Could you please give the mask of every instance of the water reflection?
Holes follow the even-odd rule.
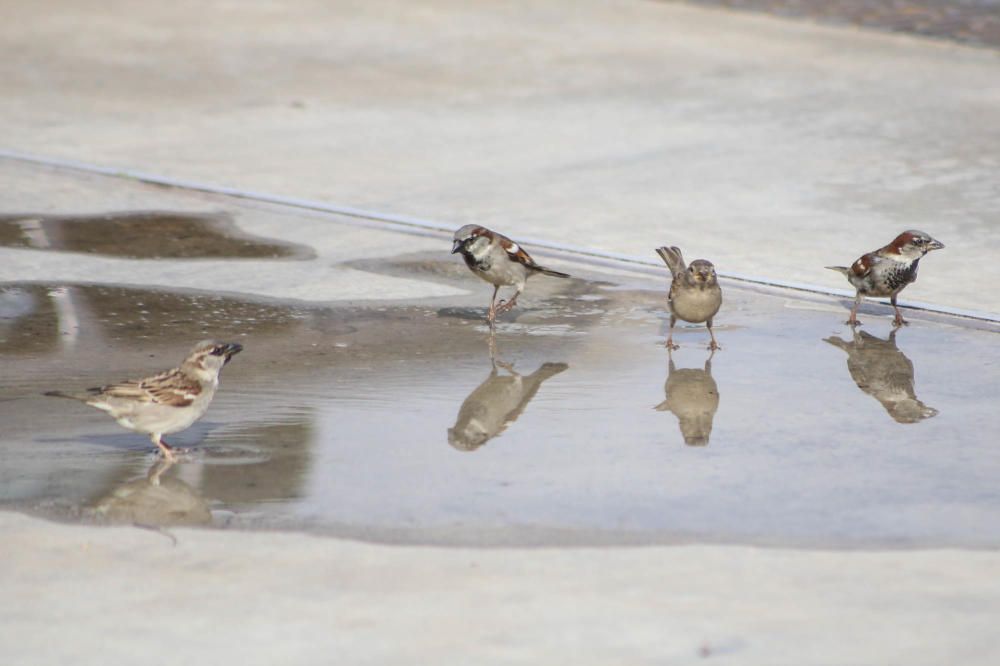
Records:
[[[865,332],[854,329],[853,340],[849,342],[837,337],[827,337],[824,341],[841,349],[848,354],[847,364],[851,377],[862,391],[878,400],[894,420],[900,423],[913,423],[935,416],[939,411],[925,405],[916,397],[914,387],[914,367],[909,358],[897,347],[895,329],[884,340]]]
[[[516,372],[511,365],[503,362],[493,357],[491,373],[463,402],[454,426],[448,430],[448,441],[451,446],[461,451],[473,451],[501,433],[519,417],[544,381],[566,370],[569,366],[564,363],[543,363],[535,372],[526,376]],[[491,346],[491,356],[495,351],[495,347]],[[508,374],[500,374],[501,368]]]
[[[702,369],[694,368],[683,368],[678,370],[671,355],[669,355],[668,375],[664,388],[665,400],[655,407],[656,410],[673,412],[678,418],[680,429],[685,442],[688,446],[704,446],[709,443],[714,417],[719,405],[720,398],[717,385],[711,374],[711,362],[714,351],[706,360]]]
[[[223,213],[203,214],[143,211],[88,215],[61,216],[30,214],[0,216],[0,246],[97,254],[108,256],[134,258],[311,258],[313,251],[306,247],[256,238],[240,231],[229,216]]]
[[[174,474],[168,474],[174,464],[171,460],[162,458],[156,461],[144,477],[129,481],[115,488],[94,504],[93,512],[96,519],[115,524],[137,524],[158,526],[201,525],[211,523],[212,517],[207,502],[194,488],[180,479]]]

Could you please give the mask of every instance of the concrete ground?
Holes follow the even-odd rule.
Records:
[[[905,228],[924,228],[949,246],[928,259],[907,298],[1000,314],[1000,271],[995,260],[1000,234],[998,53],[906,37],[810,25],[665,3],[401,3],[106,3],[99,8],[68,2],[10,4],[0,25],[0,149],[411,215],[452,225],[476,220],[520,236],[641,257],[668,241],[715,260],[721,270],[835,288],[844,286],[821,266],[847,262]],[[686,663],[712,657],[740,664],[994,664],[1000,657],[999,555],[994,548],[857,551],[709,545],[582,548],[482,548],[382,545],[299,534],[173,529],[169,532],[57,524],[0,512],[0,658],[5,663],[360,663]],[[223,278],[241,279],[239,291],[273,299],[413,299],[428,283],[352,271],[331,239],[311,238],[324,261],[306,276],[299,261],[255,276],[219,260],[219,274],[186,272],[184,262],[115,259],[4,248],[3,280],[96,282],[210,290]],[[69,184],[51,201],[21,179],[1,212],[55,212],[104,210],[96,188]],[[437,243],[399,235],[400,253]],[[469,296],[440,283],[431,297]],[[9,185],[24,173],[5,160]],[[860,405],[882,409],[852,386]],[[990,409],[985,395],[969,412]],[[387,230],[372,253],[385,252]]]
[[[0,30],[0,126],[6,128],[1,148],[427,218],[452,226],[478,221],[513,235],[655,259],[652,248],[669,243],[714,261],[722,271],[843,289],[845,280],[823,266],[848,263],[908,228],[925,229],[948,247],[930,259],[903,299],[1000,314],[1000,263],[1000,200],[996,184],[1000,161],[1000,52],[664,2],[470,3],[445,0],[415,4],[393,0],[215,3],[186,1],[145,6],[110,1],[99,11],[70,0],[8,5]]]

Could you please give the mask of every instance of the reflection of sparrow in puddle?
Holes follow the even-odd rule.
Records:
[[[861,302],[865,296],[888,297],[895,311],[894,325],[898,327],[907,323],[903,318],[897,305],[897,294],[908,285],[916,280],[919,261],[928,251],[945,248],[943,244],[921,231],[909,230],[899,235],[888,245],[860,257],[850,267],[832,266],[826,268],[842,273],[857,290],[854,305],[851,311],[847,324],[854,326],[859,324],[856,315]]]
[[[511,365],[496,361],[488,378],[471,393],[462,404],[454,427],[448,429],[448,440],[450,445],[459,450],[472,451],[504,431],[511,423],[517,419],[538,390],[542,382],[567,369],[568,365],[564,363],[546,363],[530,375],[524,376],[514,371]],[[499,375],[498,366],[507,371],[510,375]]]
[[[159,526],[192,525],[208,524],[212,518],[207,502],[190,486],[177,478],[162,476],[173,464],[172,460],[164,458],[156,461],[144,478],[133,480],[117,488],[94,505],[94,514],[107,522]]]
[[[704,363],[704,369],[688,368],[677,370],[671,356],[669,363],[668,377],[664,388],[666,399],[654,408],[659,411],[671,411],[678,417],[681,432],[687,445],[696,446],[703,446],[709,443],[714,417],[719,405],[720,398],[717,386],[711,374],[711,353]]]
[[[242,350],[242,346],[235,343],[224,343],[208,340],[197,344],[179,367],[145,379],[128,381],[89,389],[84,393],[49,392],[45,395],[79,400],[108,413],[127,429],[148,434],[166,458],[173,459],[174,449],[162,440],[162,435],[176,433],[189,427],[205,413],[219,384],[219,373],[234,355]]]
[[[847,365],[852,378],[861,390],[877,399],[898,423],[914,423],[934,416],[938,413],[936,409],[926,406],[915,397],[913,364],[896,346],[894,329],[885,340],[855,329],[853,342],[845,341],[838,337],[828,337],[824,340],[848,353]]]
[[[548,269],[537,264],[524,249],[507,237],[478,225],[465,225],[454,233],[452,253],[460,252],[466,264],[474,274],[495,286],[488,313],[487,320],[492,328],[496,315],[506,312],[515,306],[517,298],[525,287],[527,278],[538,273],[555,277],[568,278],[567,274]],[[515,286],[515,292],[508,301],[495,302],[500,286]]]
[[[672,335],[674,327],[678,318],[691,323],[705,322],[711,337],[710,350],[720,349],[712,330],[713,318],[722,305],[722,294],[713,264],[706,260],[699,259],[686,266],[681,251],[678,247],[659,247],[656,251],[667,265],[672,275],[672,280],[668,295],[668,305],[671,313],[670,328],[666,344],[669,349],[678,349],[677,345],[673,344]]]

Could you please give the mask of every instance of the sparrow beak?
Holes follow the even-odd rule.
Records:
[[[450,254],[453,254],[459,252],[463,245],[463,241],[461,240],[457,239],[453,241],[453,247]]]
[[[237,343],[229,343],[224,347],[224,352],[225,362],[227,363],[231,360],[232,356],[242,351],[243,350],[243,346]]]
[[[942,249],[946,246],[942,243],[934,239],[930,239],[932,240],[928,246],[928,250],[933,250]]]

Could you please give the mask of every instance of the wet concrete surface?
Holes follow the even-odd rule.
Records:
[[[226,237],[251,238],[262,247],[306,247],[297,257],[127,259],[128,247],[94,253],[0,246],[0,506],[51,518],[89,523],[200,524],[223,528],[292,530],[397,543],[489,546],[713,542],[832,547],[1000,546],[999,454],[993,443],[1000,431],[994,406],[999,374],[996,325],[916,311],[906,313],[913,325],[892,333],[890,307],[872,302],[861,307],[865,327],[854,335],[843,323],[850,301],[723,282],[726,300],[715,324],[722,350],[710,355],[704,326],[683,327],[674,338],[682,347],[671,355],[664,349],[666,272],[536,253],[539,259],[575,275],[571,280],[532,278],[518,308],[503,316],[493,337],[483,321],[490,290],[451,255],[449,235],[395,230],[357,220],[90,176],[9,169],[9,211],[49,209],[44,216],[61,220],[63,236],[101,216],[96,208],[172,211],[175,218],[208,211],[231,224]],[[223,372],[221,389],[205,418],[173,439],[193,451],[175,466],[159,466],[146,436],[125,431],[97,410],[40,395],[147,375],[174,366],[194,341],[208,337],[238,341],[246,348]],[[132,231],[148,234],[148,248],[171,227],[148,223]]]
[[[96,254],[132,258],[306,258],[310,256],[308,248],[256,240],[239,232],[224,214],[192,214],[142,211],[114,213],[92,216],[58,216],[26,214],[0,216],[0,246]]]
[[[534,295],[499,324],[493,360],[482,307],[428,303],[363,306],[297,306],[115,287],[5,284],[0,292],[3,328],[0,355],[6,375],[0,399],[3,446],[2,505],[39,515],[86,522],[197,523],[252,529],[288,529],[390,542],[478,545],[648,544],[696,541],[830,547],[941,546],[994,547],[1000,544],[1000,495],[993,482],[1000,470],[1000,421],[990,406],[1000,374],[995,351],[996,333],[916,314],[912,326],[891,336],[887,307],[869,306],[868,326],[855,340],[841,323],[847,303],[754,291],[730,285],[716,331],[724,350],[709,355],[703,326],[681,329],[679,351],[667,356],[662,295],[649,283],[539,280]],[[174,439],[194,452],[173,468],[157,471],[147,438],[123,430],[94,409],[41,397],[44,390],[87,386],[168,367],[183,355],[189,339],[209,335],[242,341],[247,350],[225,369],[219,394],[205,419]],[[422,255],[379,264],[389,273],[419,265],[437,278],[470,288],[481,303],[489,292],[448,259]],[[75,340],[60,332],[69,313],[80,326]],[[157,314],[148,321],[126,313],[134,304]]]

